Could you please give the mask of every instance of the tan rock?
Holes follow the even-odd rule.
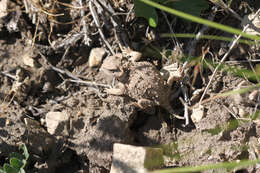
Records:
[[[260,35],[260,17],[259,13],[257,16],[255,13],[251,13],[251,14],[244,16],[243,21],[242,20],[241,24],[243,27],[247,25],[248,23],[249,25],[249,26],[245,31],[246,33],[254,35]]]
[[[131,173],[136,172],[141,173],[145,173],[149,170],[157,168],[159,168],[164,164],[163,153],[162,149],[158,148],[144,147],[139,147],[128,145],[123,144],[115,143],[113,147],[113,159],[112,166],[110,172],[111,173]]]
[[[254,90],[250,93],[248,97],[250,101],[251,100],[252,101],[257,100],[257,99],[259,96],[259,88],[258,90]]]
[[[89,65],[89,67],[96,67],[101,65],[102,60],[106,54],[106,50],[103,48],[93,48],[90,53],[88,61]]]
[[[26,51],[22,56],[22,58],[24,65],[31,67],[35,67],[36,63],[34,58],[33,57],[33,49],[30,49]]]
[[[8,10],[7,12],[8,8],[8,0],[0,0],[0,18],[4,17],[8,14]]]
[[[46,122],[47,130],[50,134],[58,136],[64,136],[68,135],[69,119],[69,115],[67,113],[63,112],[48,112],[46,115]]]
[[[198,107],[193,108],[191,118],[193,122],[194,123],[198,123],[200,120],[201,122],[201,120],[204,116],[204,107],[201,105]]]

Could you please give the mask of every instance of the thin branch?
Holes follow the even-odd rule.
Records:
[[[240,17],[241,16],[237,14],[234,10],[229,7],[221,0],[216,0],[218,1],[214,0],[210,0],[212,3],[222,8],[226,11],[230,12],[234,17],[241,21],[244,20]]]
[[[16,76],[14,75],[9,74],[11,73],[4,71],[6,72],[1,72],[0,74],[1,74],[10,78],[14,80],[16,80]]]
[[[110,19],[113,26],[115,30],[115,33],[116,37],[119,41],[119,45],[122,50],[122,47],[129,48],[129,39],[127,34],[123,28],[121,27],[123,26],[120,19],[116,14],[116,13],[113,8],[110,4],[109,1],[105,0],[95,0],[94,2],[98,7],[97,3],[98,4],[105,10],[110,14]]]
[[[80,10],[81,20],[83,26],[84,40],[85,45],[90,46],[90,45],[92,41],[88,36],[89,32],[86,24],[85,17],[85,12],[83,6],[82,0],[78,0],[79,4],[81,8]]]
[[[163,10],[162,13],[165,19],[170,31],[170,33],[174,34],[173,28],[172,27],[169,21],[165,12]],[[179,43],[177,42],[177,38],[175,37],[171,37],[172,41],[176,47],[177,46],[180,47]]]
[[[189,124],[189,120],[188,107],[187,103],[189,103],[189,98],[187,93],[187,89],[185,85],[184,86],[183,82],[181,82],[181,90],[184,97],[185,104],[184,105],[184,111],[185,125],[187,126]]]
[[[234,39],[229,49],[223,57],[216,68],[215,69],[211,77],[209,82],[206,87],[203,93],[199,102],[200,105],[208,89],[211,84],[214,77],[215,77],[216,73],[222,64],[230,53],[233,48],[234,48],[238,41],[241,37],[241,33],[239,36]],[[250,25],[248,24],[244,27],[242,32],[245,32],[246,30]],[[260,11],[260,8],[255,14],[253,17],[253,19],[257,16]]]
[[[54,66],[49,63],[48,62],[47,58],[42,54],[39,52],[40,55],[45,59],[46,63],[46,65],[50,67],[53,70],[61,74],[68,76],[68,77],[72,79],[69,79],[68,81],[76,83],[80,83],[86,85],[90,87],[94,87],[98,86],[103,87],[110,88],[110,86],[105,84],[99,84],[95,82],[93,82],[85,81],[74,75],[70,72],[71,71],[61,69]]]
[[[94,5],[93,0],[89,0],[89,8],[94,21],[98,29],[100,35],[102,39],[112,54],[116,54],[115,53],[110,45],[106,39],[102,30],[101,27],[97,13],[93,5]]]
[[[206,93],[209,88],[210,84],[211,86],[212,80],[213,80],[215,76],[217,71],[218,71],[220,67],[227,57],[231,51],[235,46],[238,41],[241,37],[241,35],[239,35],[233,42],[229,49],[223,57],[215,69],[211,77],[209,82],[206,87],[203,93],[199,102],[200,105]],[[248,25],[243,29],[243,33],[244,32],[249,25]]]

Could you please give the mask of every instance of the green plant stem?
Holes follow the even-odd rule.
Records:
[[[226,162],[214,164],[203,165],[201,166],[189,167],[177,168],[165,169],[153,171],[150,173],[179,173],[196,172],[208,170],[221,168],[232,169],[237,168],[235,167],[243,168],[247,167],[251,165],[255,165],[256,163],[260,163],[260,160],[258,159],[256,160],[248,160],[236,162],[237,161],[231,162]]]
[[[234,28],[221,24],[204,19],[199,17],[193,16],[189,14],[173,9],[162,5],[149,0],[138,0],[144,3],[159,9],[175,15],[188,20],[198,23],[210,26],[211,27],[225,31],[231,33],[239,35],[241,35],[244,37],[254,40],[259,40],[260,42],[260,37],[258,36],[247,34],[238,29]]]
[[[174,34],[168,33],[163,33],[159,35],[161,36],[160,37],[164,38],[169,37],[186,38],[194,38],[198,36],[196,34],[184,33],[178,33]],[[200,39],[218,40],[225,41],[232,41],[233,39],[234,38],[220,36],[210,35],[200,35],[199,38]],[[240,43],[242,43],[250,45],[256,44],[255,42],[250,40],[245,40],[241,39],[237,41]]]

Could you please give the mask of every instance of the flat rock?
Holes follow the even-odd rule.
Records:
[[[197,123],[204,117],[205,113],[204,111],[205,111],[203,106],[201,105],[198,107],[196,107],[192,109],[192,113],[191,118],[193,122],[193,123]]]
[[[144,173],[148,171],[157,168],[159,168],[164,165],[163,152],[161,148],[143,147],[139,147],[135,146],[116,143],[115,143],[113,147],[113,159],[112,166],[110,172],[111,173],[134,173],[132,172]]]
[[[46,122],[47,130],[51,135],[64,136],[68,135],[69,115],[65,112],[48,112],[46,115]]]

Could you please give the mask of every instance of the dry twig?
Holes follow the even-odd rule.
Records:
[[[101,28],[101,26],[96,10],[95,11],[93,0],[89,0],[89,8],[94,21],[98,29],[100,35],[102,39],[112,54],[116,54],[115,53],[110,45],[106,39],[103,32]]]
[[[129,39],[127,35],[124,30],[121,26],[123,26],[120,20],[121,19],[117,17],[116,13],[113,8],[110,4],[109,1],[103,0],[98,0],[93,2],[98,6],[97,3],[105,10],[110,14],[110,19],[113,26],[115,30],[115,34],[117,39],[118,39],[119,43],[119,45],[122,51],[125,48],[129,48]]]
[[[86,23],[85,18],[85,12],[83,6],[82,0],[78,0],[79,3],[81,8],[80,10],[81,20],[83,26],[84,40],[85,45],[90,46],[92,40],[88,37],[89,33]]]
[[[211,77],[209,82],[206,87],[203,93],[199,102],[200,105],[202,101],[211,83],[215,76],[217,71],[218,71],[219,68],[225,60],[230,53],[233,48],[234,48],[241,36],[240,34],[239,36],[237,36],[235,40],[234,39],[229,49],[225,54],[215,69]],[[245,32],[245,31],[249,26],[249,24],[247,24],[243,29],[242,33],[243,32]],[[258,14],[260,10],[258,10],[258,13],[257,11],[253,18],[255,18]]]
[[[56,67],[50,64],[45,56],[39,52],[39,53],[45,60],[46,65],[50,67],[53,70],[61,74],[68,76],[68,77],[72,79],[67,80],[71,82],[83,84],[93,89],[93,87],[96,92],[96,86],[110,88],[110,86],[105,84],[100,84],[95,82],[85,81],[74,75],[70,72],[68,70],[64,70]]]

